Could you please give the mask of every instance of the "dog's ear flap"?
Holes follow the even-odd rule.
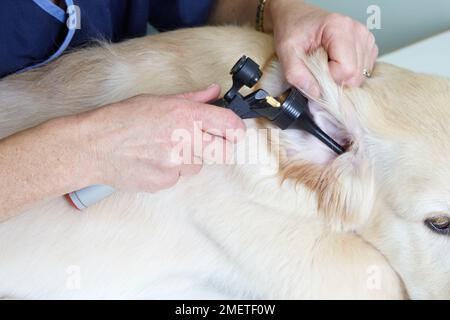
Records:
[[[328,58],[325,51],[321,49],[311,56],[303,58],[306,64],[321,87],[322,91],[322,98],[313,103],[318,110],[312,111],[315,121],[324,129],[334,133],[333,138],[341,143],[345,141],[347,145],[347,152],[339,156],[335,155],[314,137],[294,132],[285,131],[285,144],[287,151],[281,167],[282,173],[285,179],[293,179],[313,190],[317,195],[319,212],[323,215],[333,228],[339,230],[354,230],[366,222],[371,213],[374,202],[374,181],[372,165],[365,152],[364,141],[365,134],[358,113],[358,108],[365,108],[369,102],[361,91],[354,94],[344,94],[343,90],[332,79],[328,69]]]
[[[344,93],[342,87],[338,86],[332,78],[328,66],[328,57],[324,49],[320,49],[314,55],[304,58],[305,63],[317,80],[322,90],[322,99],[318,102],[327,114],[336,121],[335,125],[345,137],[340,137],[340,141],[347,140],[347,152],[327,164],[323,165],[323,169],[315,185],[317,193],[319,210],[334,229],[345,230],[355,230],[366,222],[371,214],[375,199],[374,177],[372,164],[367,155],[364,144],[365,131],[360,120],[360,111],[368,105],[370,100],[363,93],[361,89],[357,89]]]
[[[319,210],[330,224],[336,230],[356,230],[367,222],[372,210],[374,202],[374,183],[373,170],[370,164],[363,160],[358,158],[351,151],[339,157],[328,166],[324,167],[324,170],[317,181],[316,188],[318,200],[318,206]]]
[[[353,149],[326,164],[318,164],[307,161],[282,156],[282,161],[280,166],[282,178],[286,180],[294,181],[298,184],[302,184],[316,194],[318,212],[329,224],[333,230],[340,231],[353,231],[364,225],[369,219],[374,204],[375,196],[374,179],[373,170],[370,162],[356,154]]]

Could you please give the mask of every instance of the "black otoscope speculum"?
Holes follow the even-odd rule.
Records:
[[[302,95],[296,88],[291,88],[279,97],[275,98],[271,96],[265,91],[260,89],[244,97],[238,92],[245,86],[251,88],[259,81],[262,76],[262,72],[258,64],[244,55],[234,66],[231,71],[233,82],[232,88],[225,94],[224,98],[216,102],[216,105],[228,108],[235,112],[241,119],[258,118],[262,117],[271,121],[281,129],[294,128],[304,130],[313,135],[338,154],[343,154],[346,150],[318,127],[313,121],[309,110],[307,98]]]

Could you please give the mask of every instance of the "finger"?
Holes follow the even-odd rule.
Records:
[[[378,46],[376,44],[372,47],[371,54],[371,61],[370,59],[371,65],[371,70],[372,72],[375,67],[375,65],[378,57],[379,51]]]
[[[203,139],[199,142],[197,140],[193,149],[193,161],[196,160],[200,159],[201,163],[202,163],[205,150],[208,149],[211,144],[215,144],[216,145],[211,147],[213,148],[220,145],[218,144],[220,143],[224,144],[225,140],[223,138],[218,135],[211,134],[206,132],[202,132],[201,138]]]
[[[329,69],[332,76],[335,81],[339,84],[346,84],[351,78],[355,76],[358,66],[358,55],[352,38],[346,37],[347,38],[331,41],[325,48],[328,53],[330,61],[329,62]]]
[[[287,47],[279,50],[280,61],[282,65],[286,79],[291,85],[303,91],[307,94],[311,96],[316,98],[320,97],[320,87],[318,83],[304,63],[301,58],[297,53],[296,49],[292,47]]]
[[[245,132],[245,124],[234,112],[228,109],[204,104],[196,104],[193,108],[193,119],[200,123],[202,130],[206,132],[214,132],[214,134],[234,142],[239,141],[239,138],[243,136],[242,132]]]
[[[355,39],[354,42],[356,45],[356,68],[353,77],[352,77],[344,83],[349,86],[358,87],[364,82],[365,78],[364,73],[364,69],[370,70],[370,66],[368,63],[369,59],[368,58],[369,54],[368,49],[365,41],[361,43],[358,39]]]
[[[154,181],[154,185],[153,189],[156,191],[167,189],[168,189],[176,185],[179,180],[180,176],[180,170],[179,166],[174,168],[166,168],[162,170],[160,170],[159,174],[156,174],[156,172],[154,177],[152,177]]]
[[[373,52],[373,48],[369,48],[365,54],[364,58],[364,62],[361,71],[362,77],[361,75],[362,80],[357,83],[353,84],[355,86],[359,86],[367,80],[371,76],[368,76],[371,75],[374,68]],[[366,71],[370,74],[368,75],[365,72]]]
[[[223,163],[226,159],[222,157],[222,153],[225,157],[229,153],[227,149],[231,143],[236,141],[237,139],[241,139],[240,135],[237,137],[231,137],[227,130],[227,135],[224,137],[221,136],[221,132],[212,129],[208,132],[204,132],[197,121],[192,132],[187,133],[191,136],[183,138],[180,142],[176,142],[168,153],[169,157],[167,163],[168,166],[174,168],[186,165],[201,165],[205,150],[209,152],[216,150],[221,153],[214,155],[217,162]],[[243,136],[245,136],[245,132],[241,130]],[[212,144],[216,144],[214,146],[208,147]]]
[[[362,76],[362,82],[354,85],[359,85],[366,80],[367,80],[367,76],[363,74],[365,69],[366,70],[370,72],[368,73],[372,73],[378,54],[378,49],[375,42],[375,38],[371,32],[367,32],[367,35],[365,41],[365,47],[362,47],[363,55]]]
[[[205,103],[213,101],[218,99],[221,90],[219,85],[215,84],[211,84],[208,88],[201,90],[193,92],[184,93],[173,96],[175,98],[184,99],[201,103]]]
[[[231,163],[232,157],[233,159],[234,150],[233,146],[231,142],[220,137],[212,135],[205,133],[204,145],[203,146],[202,153],[201,157],[204,164],[224,164]]]
[[[378,54],[378,49],[374,41],[373,37],[370,32],[368,38],[367,36],[366,47],[359,47],[359,59],[363,62],[358,68],[361,72],[351,80],[347,84],[351,86],[360,86],[363,82],[367,80],[367,75],[364,74],[364,70],[366,70],[370,73],[372,73]]]
[[[202,167],[202,164],[187,164],[189,165],[184,165],[180,167],[180,176],[186,177],[193,176],[197,174],[201,171]],[[202,161],[199,157],[196,162],[200,162],[201,163]]]
[[[368,42],[368,46],[370,50],[368,64],[370,68],[370,70],[373,70],[374,66],[378,57],[379,50],[378,52],[378,46],[377,46],[375,37],[370,31],[369,33]]]
[[[204,132],[202,139],[202,143],[197,145],[194,149],[194,157],[193,161],[196,161],[195,164],[224,164],[231,163],[231,159],[233,159],[234,151],[233,145],[231,142],[216,135],[212,135],[208,133]]]

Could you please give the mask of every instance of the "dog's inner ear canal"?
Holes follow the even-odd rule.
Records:
[[[305,131],[297,129],[286,129],[281,135],[282,144],[285,148],[286,157],[290,160],[301,160],[321,165],[329,163],[339,156],[327,146],[317,138],[311,134]],[[309,108],[312,119],[320,129],[321,129],[329,136],[346,150],[350,148],[352,144],[352,140],[350,135],[341,123],[340,123],[331,115],[318,103],[311,100],[309,102]]]
[[[318,63],[325,61],[326,54],[324,50],[312,57],[307,61],[314,62],[311,67],[315,70],[314,74],[323,77],[315,77],[322,85],[324,98],[320,103],[310,99],[308,104],[311,118],[319,128],[347,151],[352,149],[353,139],[353,134],[357,128],[348,128],[327,110],[335,110],[340,103],[340,96],[339,89],[330,76],[325,77],[322,75],[328,75],[327,67],[327,63]],[[339,156],[326,145],[313,135],[303,130],[291,128],[280,132],[281,154],[285,164],[310,164],[325,165],[330,163]],[[264,75],[260,82],[262,88],[273,96],[278,97],[288,90],[291,86],[286,80],[283,73],[283,69],[277,59],[268,64],[264,70]]]

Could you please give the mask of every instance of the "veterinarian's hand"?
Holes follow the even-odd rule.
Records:
[[[284,70],[287,79],[291,85],[304,90],[311,95],[317,97],[321,94],[319,85],[301,60],[302,56],[313,51],[321,46],[327,51],[329,58],[329,66],[331,74],[337,83],[350,86],[360,86],[364,80],[363,69],[372,70],[378,55],[378,49],[373,35],[364,25],[347,17],[335,13],[331,13],[319,8],[305,3],[299,0],[270,0],[268,4],[270,19],[266,19],[268,24],[265,29],[273,29],[278,55]]]
[[[233,130],[241,130],[241,136],[245,128],[242,120],[229,110],[205,104],[217,98],[220,92],[219,86],[215,85],[202,91],[174,96],[140,96],[93,111],[83,115],[79,115],[80,132],[87,132],[91,147],[89,153],[96,164],[95,183],[101,183],[127,190],[155,192],[162,189],[168,188],[176,184],[180,176],[194,175],[200,171],[206,146],[212,143],[217,143],[219,147],[236,140],[228,135]],[[194,126],[201,123],[202,128],[196,132],[200,132],[200,146],[188,144],[193,151],[181,158],[175,151],[181,140],[174,140],[174,132],[177,139],[185,133],[194,141]]]

